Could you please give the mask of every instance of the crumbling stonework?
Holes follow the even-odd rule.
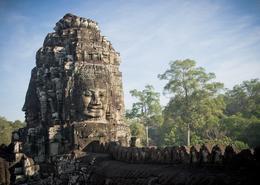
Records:
[[[115,142],[105,143],[94,141],[87,146],[84,151],[75,151],[69,154],[57,155],[55,160],[51,163],[47,164],[41,166],[40,176],[30,175],[26,182],[32,185],[36,184],[57,185],[69,184],[108,185],[127,185],[138,184],[142,185],[151,184],[157,185],[184,184],[189,185],[193,184],[204,185],[224,185],[243,184],[247,185],[252,184],[256,184],[257,178],[257,173],[260,165],[257,154],[258,148],[254,151],[247,149],[236,152],[232,146],[228,146],[222,149],[217,145],[212,147],[204,145],[200,146],[185,147],[183,146],[179,147],[151,148],[124,147]],[[197,153],[195,161],[193,153],[195,147]],[[220,151],[219,153],[214,151]]]
[[[119,53],[115,51],[110,42],[103,36],[101,36],[97,22],[70,14],[66,14],[62,19],[57,22],[53,33],[49,33],[44,40],[43,46],[37,51],[36,58],[36,66],[32,71],[29,85],[23,110],[26,116],[26,127],[13,134],[14,151],[17,161],[21,160],[24,156],[28,156],[23,161],[31,160],[38,164],[50,162],[58,155],[65,154],[75,150],[83,150],[90,142],[95,141],[107,142],[114,141],[120,142],[123,146],[128,146],[130,138],[130,131],[128,126],[124,122],[124,107],[122,83],[122,73],[119,71],[120,59]]]
[[[9,170],[11,162],[14,161],[12,154],[12,145],[7,146],[3,144],[1,145],[0,146],[0,185],[6,185],[10,184],[10,172]]]
[[[188,147],[184,146],[170,146],[163,148],[141,148],[135,147],[135,139],[132,138],[131,147],[127,146],[130,139],[129,127],[124,123],[124,106],[122,84],[122,76],[118,69],[120,63],[119,54],[114,50],[109,41],[101,35],[96,22],[67,13],[55,26],[55,32],[48,34],[44,42],[43,47],[38,50],[36,57],[36,67],[32,70],[31,77],[23,109],[26,115],[26,127],[12,134],[12,142],[8,147],[0,146],[0,185],[7,184],[50,185],[129,185],[138,184],[142,185],[197,184],[201,185],[232,184],[255,184],[260,165],[259,160],[259,149],[237,151],[231,146],[226,147],[205,145]]]
[[[38,50],[36,57],[36,67],[32,70],[32,74],[23,109],[25,111],[27,127],[25,129],[27,136],[23,141],[25,144],[23,150],[30,154],[40,162],[46,160],[45,156],[52,156],[65,153],[75,148],[82,149],[89,143],[94,140],[106,142],[113,141],[120,141],[123,145],[127,145],[129,138],[129,129],[124,123],[124,106],[122,84],[122,75],[119,69],[120,60],[119,55],[114,49],[109,41],[103,36],[101,36],[100,31],[96,22],[70,14],[66,14],[61,20],[57,22],[53,33],[49,33],[44,41],[43,47]],[[48,146],[42,147],[47,143]]]

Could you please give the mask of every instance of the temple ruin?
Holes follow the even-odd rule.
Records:
[[[44,40],[43,46],[38,51],[36,55],[36,66],[32,71],[31,78],[23,110],[25,111],[27,127],[20,131],[26,134],[20,134],[23,145],[23,152],[32,156],[36,162],[43,162],[52,156],[59,154],[63,154],[75,149],[83,150],[90,142],[95,140],[103,142],[117,141],[126,146],[128,145],[130,134],[128,126],[124,122],[124,105],[122,83],[122,73],[119,71],[120,59],[119,53],[115,51],[110,42],[103,36],[101,36],[97,23],[89,19],[82,18],[71,14],[66,14],[61,20],[57,22],[53,33],[49,33]]]
[[[203,185],[230,184],[254,184],[258,178],[256,172],[260,166],[259,159],[259,147],[254,150],[248,149],[237,151],[231,146],[226,147],[205,145],[188,147],[184,146],[152,147],[139,148],[129,143],[131,139],[129,128],[124,119],[124,101],[122,83],[122,74],[119,70],[120,57],[106,37],[101,36],[98,25],[95,21],[70,14],[67,14],[57,22],[53,32],[47,35],[41,48],[36,53],[36,66],[32,70],[28,89],[23,109],[26,119],[27,126],[13,133],[12,142],[9,146],[0,146],[0,184],[57,185],[79,185],[83,184],[94,185],[129,185],[138,184],[142,185],[197,184]]]

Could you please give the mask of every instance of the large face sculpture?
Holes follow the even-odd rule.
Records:
[[[93,86],[88,86],[84,87],[82,95],[83,107],[83,113],[86,118],[88,118],[96,120],[104,120],[106,119],[107,101],[107,90],[106,85],[105,83],[103,87]]]
[[[108,109],[109,93],[109,79],[106,74],[100,74],[96,73],[92,76],[91,73],[82,72],[84,73],[79,75],[78,84],[78,88],[74,89],[79,93],[76,93],[76,97],[78,105],[74,105],[79,108],[80,118],[82,120],[94,121],[98,121],[105,122]]]

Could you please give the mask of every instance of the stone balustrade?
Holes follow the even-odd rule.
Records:
[[[254,150],[249,149],[245,149],[240,151],[236,150],[233,146],[222,147],[218,145],[210,146],[212,145],[190,146],[192,147],[182,146],[168,146],[164,148],[157,147],[150,147],[152,148],[144,147],[140,148],[136,147],[125,147],[121,146],[115,142],[105,143],[100,143],[97,141],[90,144],[86,149],[87,152],[98,153],[109,153],[116,160],[125,162],[130,163],[140,163],[147,164],[151,163],[156,164],[188,164],[211,165],[230,165],[234,164],[243,165],[250,165],[254,164],[259,157],[257,153],[257,148]]]

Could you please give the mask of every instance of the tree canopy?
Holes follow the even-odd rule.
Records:
[[[192,60],[187,59],[185,60],[178,60],[169,63],[170,67],[162,74],[158,75],[159,79],[164,80],[168,80],[164,88],[164,92],[169,94],[171,97],[169,102],[164,111],[165,116],[170,116],[172,120],[179,128],[181,132],[187,131],[187,135],[186,144],[190,146],[190,133],[196,132],[200,131],[200,135],[196,134],[199,138],[203,136],[211,139],[217,137],[218,133],[214,129],[216,126],[219,118],[222,116],[225,105],[221,96],[218,96],[218,92],[223,88],[223,84],[218,82],[214,82],[215,77],[215,73],[206,73],[204,68],[200,67],[196,67],[196,62]],[[182,136],[181,144],[184,144],[185,139]]]
[[[254,147],[260,144],[260,83],[259,79],[253,79],[251,80],[242,82],[242,83],[233,87],[233,89],[229,90],[225,93],[225,99],[226,105],[225,114],[226,116],[221,121],[222,130],[224,130],[226,135],[234,140],[239,140],[244,142],[248,144],[249,146]]]
[[[253,116],[259,118],[260,118],[260,81],[257,79],[251,79],[253,80],[241,82],[243,83],[242,84],[234,86],[232,90],[228,90],[225,97],[227,105],[226,112],[227,115],[234,115],[240,113],[245,117],[249,118]]]
[[[135,89],[130,91],[130,94],[137,99],[137,102],[133,103],[132,108],[131,110],[127,111],[126,117],[131,118],[136,117],[140,119],[144,125],[151,126],[157,126],[161,124],[162,122],[162,108],[160,104],[160,93],[158,93],[154,91],[154,87],[150,85],[146,85],[144,90],[139,91]]]
[[[25,124],[18,120],[14,121],[15,122],[9,121],[5,118],[0,116],[0,145],[3,144],[4,144],[8,145],[11,141],[11,136],[12,132],[19,129],[20,128],[25,126]]]
[[[192,145],[205,143],[229,145],[234,145],[239,149],[250,147],[255,147],[260,145],[260,84],[259,79],[253,79],[234,86],[233,89],[224,89],[224,83],[214,81],[216,77],[214,73],[208,73],[204,68],[196,66],[196,61],[188,59],[182,60],[171,61],[167,70],[162,74],[158,75],[159,79],[166,81],[163,93],[170,97],[169,101],[163,109],[160,104],[159,93],[154,91],[154,88],[150,85],[146,86],[144,90],[135,90],[130,91],[131,95],[138,100],[133,104],[132,109],[127,111],[127,117],[131,123],[131,129],[133,134],[141,138],[145,138],[144,127],[148,125],[152,128],[156,128],[154,133],[149,135],[152,139],[156,138],[156,145]]]
[[[137,119],[139,123],[140,123],[148,128],[150,127],[150,129],[158,127],[162,124],[163,119],[162,114],[162,108],[160,104],[160,93],[154,91],[154,87],[150,85],[146,85],[144,89],[140,91],[139,91],[135,89],[130,91],[130,94],[138,100],[132,105],[132,109],[127,111],[126,116],[129,119]],[[151,139],[156,140],[157,140],[157,138],[152,136],[155,136],[156,134],[152,135],[150,135]],[[138,128],[141,129],[141,127]]]

